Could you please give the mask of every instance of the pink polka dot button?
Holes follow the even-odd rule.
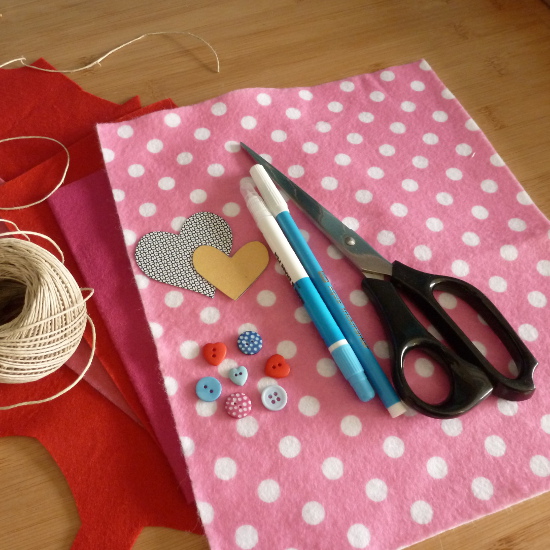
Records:
[[[251,411],[252,407],[252,403],[249,397],[245,393],[241,392],[237,392],[229,395],[226,400],[225,405],[225,410],[228,415],[234,418],[243,418],[247,416]]]

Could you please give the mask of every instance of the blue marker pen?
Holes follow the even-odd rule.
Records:
[[[374,392],[359,361],[313,284],[275,219],[269,211],[261,197],[257,194],[251,183],[241,185],[241,191],[245,199],[247,206],[268,244],[293,284],[296,291],[302,300],[305,308],[328,348],[335,362],[346,379],[352,387],[361,401],[368,401],[374,397]]]
[[[289,212],[288,205],[263,166],[258,164],[252,167],[250,172],[268,208],[278,223],[312,281],[360,362],[371,384],[392,417],[397,417],[407,410],[362,337],[356,325],[332,286],[302,235]]]

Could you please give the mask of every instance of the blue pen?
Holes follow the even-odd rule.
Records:
[[[296,291],[302,300],[305,308],[329,350],[336,364],[361,401],[368,401],[374,397],[374,392],[358,359],[328,309],[275,219],[269,211],[261,197],[257,194],[251,183],[245,183],[240,187],[247,206],[268,244],[291,281]]]
[[[250,173],[265,201],[266,205],[280,226],[306,271],[359,360],[371,384],[392,417],[396,417],[404,413],[406,409],[371,351],[366,344],[357,327],[323,271],[289,212],[288,205],[263,166],[257,164],[251,168]]]

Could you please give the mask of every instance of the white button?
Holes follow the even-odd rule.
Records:
[[[272,385],[265,388],[262,392],[261,397],[263,405],[269,410],[278,411],[282,409],[286,406],[287,402],[287,394],[285,390],[281,387],[277,385]]]

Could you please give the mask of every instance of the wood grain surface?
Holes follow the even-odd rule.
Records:
[[[107,58],[98,68],[69,75],[89,92],[120,103],[137,94],[144,104],[170,97],[179,105],[193,104],[242,87],[282,87],[317,84],[425,58],[476,121],[543,213],[550,217],[550,7],[539,0],[158,0],[5,0],[0,3],[0,64],[23,54],[30,63],[41,56],[60,69],[71,69],[89,63],[110,49],[149,31],[192,31],[210,42],[220,55],[221,71],[216,73],[214,56],[203,44],[188,36],[151,36]],[[0,550],[68,550],[80,524],[68,485],[51,457],[36,440],[20,437],[0,439]],[[415,545],[413,550],[547,550],[550,546],[550,492]],[[208,550],[206,538],[166,529],[146,527],[134,545],[135,550]]]

